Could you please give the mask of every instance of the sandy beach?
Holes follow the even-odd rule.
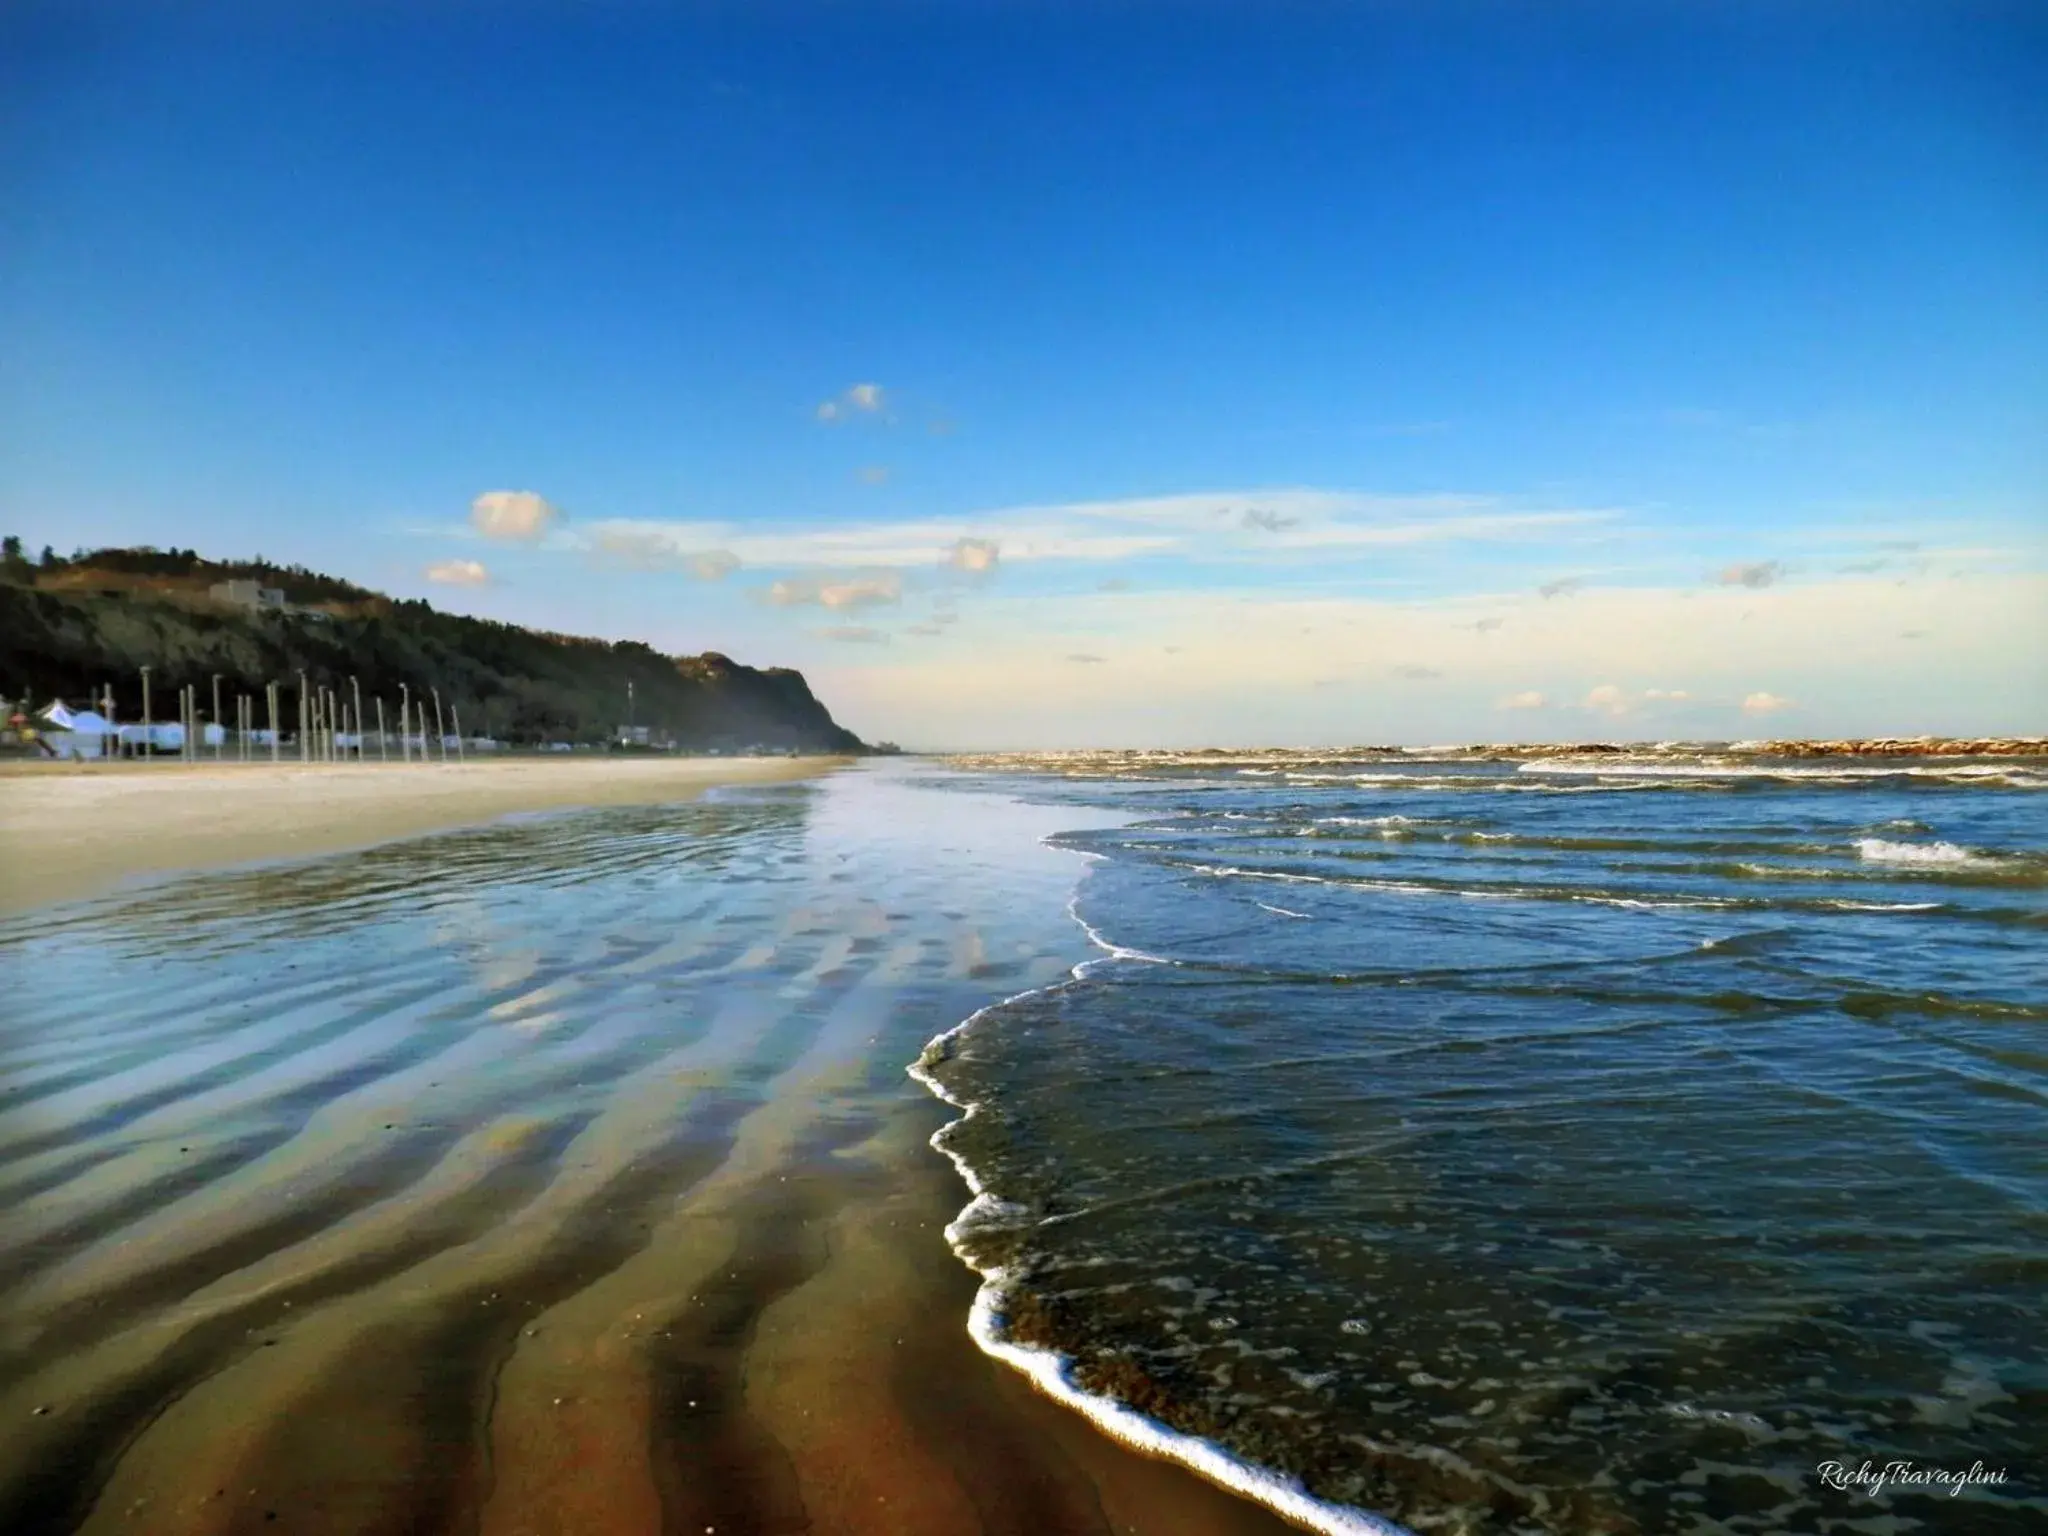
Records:
[[[53,1000],[0,1027],[0,1476],[0,1525],[11,1531],[422,1533],[860,1532],[1240,1536],[1286,1528],[1265,1510],[1112,1442],[975,1347],[964,1326],[977,1283],[943,1238],[967,1191],[926,1140],[954,1114],[903,1075],[920,1042],[994,997],[1065,974],[1076,938],[1058,903],[1073,863],[964,801],[957,822],[921,821],[915,859],[890,829],[929,812],[861,771],[779,784],[819,763],[498,764],[427,770],[186,769],[10,776],[1,784],[8,865],[40,895],[112,893],[0,920],[0,957]],[[263,865],[119,888],[120,876],[253,860]],[[600,814],[472,825],[512,811],[602,802]],[[759,783],[751,798],[678,803],[707,784]],[[361,854],[280,864],[278,856],[347,846]]]
[[[524,758],[451,764],[272,765],[267,763],[19,763],[0,768],[0,912],[99,894],[129,877],[232,866],[255,860],[314,856],[489,821],[510,814],[588,806],[653,804],[690,799],[713,786],[784,781],[823,771],[840,759],[662,757]]]

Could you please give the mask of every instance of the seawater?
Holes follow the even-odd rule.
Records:
[[[1526,764],[1403,756],[1117,758],[989,766],[929,781],[958,795],[1029,798],[1116,820],[1051,839],[1089,858],[1071,904],[1094,958],[934,1039],[915,1071],[967,1114],[937,1138],[978,1194],[950,1235],[987,1284],[977,1322],[985,1340],[1118,1429],[1334,1531],[1373,1511],[1422,1532],[2033,1531],[2048,1529],[2048,1327],[2048,772],[2015,762],[1800,763],[1670,753]],[[1823,1469],[1901,1462],[2005,1481],[1835,1488]]]

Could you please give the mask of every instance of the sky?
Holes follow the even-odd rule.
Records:
[[[2029,3],[1573,4],[776,3],[178,5],[20,0],[0,9],[0,524],[36,549],[143,543],[302,564],[458,612],[801,669],[838,718],[865,736],[928,749],[1754,737],[2048,730],[2048,8]]]

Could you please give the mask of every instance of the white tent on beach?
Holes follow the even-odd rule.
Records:
[[[59,701],[41,711],[41,719],[48,725],[41,737],[56,757],[70,759],[87,759],[112,755],[117,749],[117,731],[114,725],[98,713],[90,710],[73,711]]]

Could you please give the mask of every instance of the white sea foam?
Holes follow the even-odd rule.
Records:
[[[1863,861],[1914,867],[1943,868],[1991,868],[2000,866],[2004,861],[1951,842],[1919,843],[1900,842],[1874,837],[1856,839],[1854,846]]]
[[[953,1097],[923,1063],[993,1011],[1054,988],[1033,988],[987,1006],[932,1039],[906,1071],[938,1099],[962,1111],[961,1117],[934,1133],[929,1143],[952,1162],[972,1195],[969,1203],[944,1230],[957,1256],[983,1277],[969,1315],[969,1333],[979,1348],[1023,1373],[1044,1393],[1081,1413],[1105,1435],[1141,1451],[1177,1463],[1314,1531],[1331,1536],[1414,1536],[1404,1527],[1373,1513],[1316,1499],[1299,1482],[1243,1460],[1210,1441],[1176,1432],[1121,1404],[1083,1391],[1071,1380],[1072,1360],[1051,1351],[1026,1348],[1002,1339],[998,1322],[1008,1275],[999,1267],[980,1268],[966,1252],[966,1240],[977,1228],[1011,1222],[1018,1208],[995,1197],[969,1162],[951,1148],[949,1135],[975,1118],[979,1105]],[[1095,944],[1110,951],[1109,959],[1137,955],[1108,943],[1079,916],[1072,901],[1068,909]],[[1078,980],[1095,961],[1082,961],[1071,970]]]
[[[1797,765],[1736,762],[1709,759],[1675,762],[1603,757],[1540,759],[1517,764],[1516,773],[1543,776],[1587,776],[1648,779],[1787,779],[1813,781],[1856,781],[1897,777],[2003,783],[2016,787],[2048,787],[2048,775],[2011,764],[1957,763]]]
[[[1262,902],[1254,902],[1259,908],[1284,917],[1295,919],[1309,919],[1310,915]]]

